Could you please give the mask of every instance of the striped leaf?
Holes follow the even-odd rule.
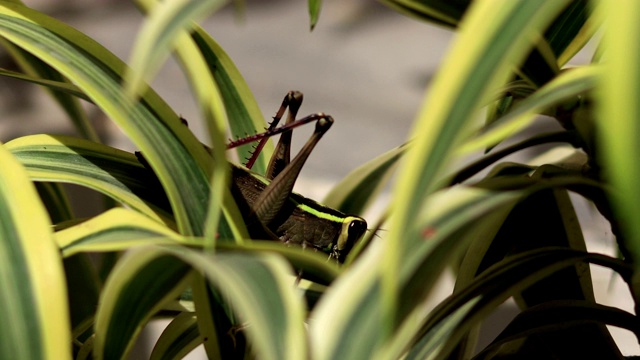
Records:
[[[0,75],[30,82],[35,84],[44,86],[52,90],[69,94],[89,102],[92,101],[74,85],[66,82],[44,79],[40,77],[36,77],[20,73],[5,69],[0,69]]]
[[[419,246],[423,241],[421,230],[412,220],[424,205],[428,195],[438,188],[438,181],[443,175],[447,163],[468,126],[497,88],[503,84],[511,74],[511,69],[523,61],[534,45],[530,39],[543,31],[564,8],[569,1],[539,2],[515,2],[506,0],[502,1],[473,3],[460,26],[459,34],[434,81],[433,88],[428,93],[411,134],[419,134],[412,139],[411,147],[408,151],[394,191],[393,215],[391,219],[388,243],[393,245],[386,248],[381,275],[383,280],[384,312],[387,317],[384,331],[391,334],[397,320],[395,311],[400,291],[397,280],[406,257],[414,254],[414,246]]]
[[[456,150],[461,154],[465,154],[489,147],[493,147],[498,143],[530,125],[540,113],[567,100],[573,99],[594,89],[601,69],[594,66],[587,66],[568,70],[562,73],[525,99],[520,102],[508,113],[482,131],[478,136],[468,141]]]
[[[383,154],[355,169],[343,179],[340,183],[336,184],[332,190],[326,197],[323,203],[328,206],[339,210],[348,214],[362,214],[370,203],[382,189],[389,179],[398,162],[406,150],[407,145],[402,145]]]
[[[162,333],[154,347],[150,357],[151,360],[167,360],[183,358],[202,342],[198,329],[196,317],[194,313],[184,312],[174,318]]]
[[[71,332],[66,287],[61,257],[52,237],[51,224],[48,215],[24,169],[7,150],[4,146],[0,146],[0,162],[2,166],[0,177],[0,289],[0,315],[3,325],[0,329],[0,358],[13,359],[71,359]]]
[[[120,259],[112,271],[104,286],[96,316],[94,328],[95,333],[94,358],[101,359],[118,359],[126,357],[134,344],[140,332],[149,319],[167,303],[178,297],[188,284],[189,279],[187,275],[191,269],[187,264],[167,254],[145,248],[140,248],[145,250],[129,252]]]
[[[507,258],[478,277],[477,281],[443,301],[432,313],[422,329],[422,335],[427,336],[432,329],[436,329],[439,322],[444,321],[460,309],[466,307],[469,302],[474,302],[473,309],[468,313],[468,317],[448,341],[446,346],[451,350],[456,343],[456,338],[462,337],[468,330],[472,326],[493,311],[514,293],[518,293],[558,270],[584,262],[596,264],[612,268],[620,274],[628,281],[631,273],[628,266],[621,261],[601,254],[592,254],[582,251],[563,248],[549,247],[523,253]],[[558,324],[560,328],[564,325]]]
[[[119,358],[128,352],[132,340],[150,316],[160,309],[162,304],[178,294],[179,283],[191,268],[204,273],[207,279],[225,298],[242,321],[250,324],[245,330],[253,350],[263,359],[305,359],[307,351],[304,324],[304,308],[290,281],[291,270],[276,256],[265,254],[226,254],[208,255],[185,248],[163,247],[145,247],[129,253],[119,262],[105,286],[104,297],[99,308],[96,323],[96,348],[95,355],[99,358]],[[211,334],[201,334],[205,337]]]
[[[210,0],[206,1],[194,0],[170,0],[159,2],[152,8],[147,18],[147,22],[140,31],[135,42],[130,61],[132,71],[127,75],[127,89],[130,95],[139,94],[144,90],[145,82],[152,78],[162,63],[168,56],[174,44],[183,31],[191,29],[194,19],[200,19],[224,5],[227,1],[223,0]]]
[[[637,100],[640,93],[640,70],[637,65],[640,54],[640,44],[637,40],[640,29],[640,3],[633,1],[615,2],[599,1],[603,15],[612,20],[608,23],[603,44],[607,52],[607,60],[603,63],[604,69],[601,75],[601,89],[597,94],[602,104],[597,121],[600,136],[603,143],[602,150],[606,164],[605,168],[615,190],[613,198],[616,213],[623,227],[622,241],[632,257],[640,274],[640,223],[635,219],[640,209],[640,189],[637,185],[637,180],[640,176],[640,165],[636,160],[640,152],[640,142],[638,138],[640,131],[640,105]],[[635,299],[640,299],[640,277],[637,277],[633,288]]]
[[[514,200],[514,194],[462,193],[452,199],[445,196],[438,202],[429,197],[438,187],[448,161],[480,108],[509,77],[511,69],[525,59],[534,44],[527,39],[542,32],[569,2],[527,2],[495,1],[473,3],[460,26],[461,30],[441,70],[437,76],[411,133],[416,135],[411,141],[395,188],[389,236],[383,243],[372,248],[342,276],[320,302],[313,313],[319,317],[312,325],[313,349],[318,360],[344,356],[354,358],[368,358],[384,347],[405,319],[427,294],[433,279],[462,245],[464,241],[445,241],[447,235],[466,228],[480,216],[491,212],[488,208],[504,206]],[[424,221],[416,221],[417,214],[428,214]],[[445,216],[442,207],[445,203],[452,212]],[[360,344],[356,353],[351,352],[353,343]],[[381,270],[372,273],[373,267]]]
[[[161,224],[133,211],[121,208],[114,208],[93,218],[76,225],[64,229],[55,233],[55,240],[62,252],[63,256],[68,257],[81,252],[93,252],[122,251],[142,245],[174,245],[178,244],[193,245],[203,244],[201,240],[189,242],[171,230]]]
[[[214,39],[199,26],[195,24],[189,24],[190,34],[178,34],[175,43],[175,51],[189,79],[209,127],[210,131],[215,125],[206,114],[223,109],[219,103],[211,100],[221,96],[231,135],[253,134],[264,129],[265,123],[262,114],[254,97],[240,72],[226,53]],[[268,141],[253,169],[263,175],[273,150],[272,143]],[[144,12],[148,12],[160,2],[156,0],[136,0],[137,5],[141,7]],[[251,145],[244,145],[236,149],[239,159],[248,158],[253,149]],[[217,144],[217,137],[212,134],[211,138],[212,144]]]
[[[482,233],[483,227],[490,226],[503,219],[504,211],[509,209],[520,195],[516,193],[501,194],[485,190],[460,187],[435,194],[434,205],[429,212],[420,214],[415,221],[422,229],[423,242],[402,262],[402,271],[397,281],[402,291],[403,302],[397,311],[407,318],[402,331],[417,331],[420,323],[415,316],[408,315],[421,309],[422,304],[442,272],[453,260],[458,252],[476,235]],[[327,359],[339,357],[368,359],[378,353],[382,357],[399,357],[412,336],[401,337],[399,331],[387,336],[382,330],[385,320],[382,313],[381,284],[380,278],[371,276],[371,268],[377,268],[387,248],[378,242],[371,244],[369,249],[335,282],[314,310],[310,331],[313,342],[314,358]],[[384,345],[399,341],[392,348],[399,352],[391,356],[391,350]],[[352,346],[353,342],[360,343],[357,347]],[[350,334],[346,338],[340,334]]]
[[[179,120],[177,115],[153,92],[147,90],[140,101],[134,103],[123,94],[121,87],[124,64],[101,46],[74,29],[30,9],[16,4],[2,3],[0,7],[0,35],[17,46],[31,53],[68,78],[73,79],[75,84],[120,127],[141,150],[161,181],[171,202],[179,229],[184,234],[202,234],[205,222],[209,196],[208,178],[210,173],[210,160],[202,146]]]
[[[36,57],[6,41],[2,41],[6,44],[4,46],[26,74],[31,75],[32,78],[39,79],[50,84],[57,84],[62,85],[57,87],[47,86],[47,91],[67,115],[80,135],[85,138],[90,140],[99,142],[98,135],[89,120],[86,112],[82,107],[76,93],[70,92],[64,88],[73,89],[72,84],[67,80],[57,71]],[[86,97],[82,93],[81,98]],[[63,89],[63,91],[58,91],[58,89]]]
[[[40,181],[70,183],[87,187],[100,192],[123,204],[153,219],[173,226],[164,192],[157,180],[137,159],[133,154],[104,145],[72,137],[45,135],[32,135],[10,141],[6,146],[25,167],[33,180]]]

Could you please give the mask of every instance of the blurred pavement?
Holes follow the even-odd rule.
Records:
[[[453,36],[451,32],[400,15],[375,2],[363,0],[353,1],[326,0],[318,24],[313,32],[309,32],[307,2],[291,0],[267,1],[248,1],[243,19],[238,19],[232,8],[224,8],[202,24],[230,55],[254,93],[266,119],[273,116],[287,91],[300,90],[306,95],[300,114],[324,112],[333,116],[336,122],[317,147],[304,169],[297,190],[310,197],[320,198],[338,181],[356,167],[384,152],[403,143],[408,136],[428,84]],[[24,0],[26,4],[67,22],[97,40],[123,59],[127,59],[143,18],[129,1],[105,0]],[[0,112],[5,120],[0,123],[0,140],[5,141],[21,135],[36,133],[72,133],[64,116],[41,90],[6,79],[0,79]],[[187,84],[175,62],[170,61],[157,76],[153,86],[177,112],[187,119],[194,132],[202,134],[199,114]],[[586,206],[581,206],[581,221],[587,221],[589,234],[596,239],[597,250],[610,252],[605,245],[612,240],[606,226],[593,217]],[[607,292],[608,275],[600,272],[593,275],[600,286],[599,296],[603,301],[621,306],[628,303],[623,291]],[[103,119],[99,123],[114,146],[134,150],[113,125]],[[297,144],[304,142],[313,128],[309,126],[294,134]],[[640,353],[632,338],[624,341],[632,353]],[[96,119],[102,118],[94,111]]]

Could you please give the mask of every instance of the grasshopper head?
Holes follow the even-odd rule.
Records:
[[[359,217],[353,216],[347,216],[344,220],[342,227],[342,230],[332,250],[332,257],[334,257],[341,263],[343,263],[353,246],[364,234],[367,229],[367,224],[365,220]]]

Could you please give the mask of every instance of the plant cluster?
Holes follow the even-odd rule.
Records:
[[[126,357],[144,326],[155,317],[172,319],[153,349],[153,359],[180,358],[202,343],[210,358],[318,359],[567,358],[623,358],[606,325],[624,328],[639,334],[637,315],[595,302],[589,263],[609,268],[628,284],[636,309],[640,296],[640,196],[637,136],[640,111],[640,2],[595,0],[509,1],[384,0],[385,5],[409,15],[459,32],[417,116],[410,140],[355,170],[323,202],[349,213],[361,213],[397,169],[391,204],[341,265],[327,260],[325,255],[269,241],[250,240],[244,220],[229,191],[230,173],[225,144],[226,133],[254,133],[265,124],[245,82],[221,47],[193,21],[224,5],[225,1],[135,1],[148,16],[128,65],[78,30],[15,1],[0,1],[0,42],[22,71],[0,70],[0,74],[44,86],[77,127],[79,137],[37,134],[16,138],[0,146],[0,335],[0,358],[37,359],[113,359]],[[212,148],[207,151],[173,110],[146,84],[170,51],[178,57],[199,106]],[[588,200],[610,224],[620,252],[619,258],[589,252],[569,192]],[[119,127],[145,157],[101,144],[81,102],[91,102]],[[514,298],[521,311],[490,345],[476,350],[475,339],[482,320],[507,299]],[[78,184],[103,194],[109,205],[102,213],[87,219],[73,217],[62,183]],[[453,294],[428,312],[424,306],[442,272],[452,268],[457,277]],[[566,151],[552,153],[534,164],[499,161],[508,155],[543,144],[554,144]],[[560,130],[550,133],[528,133],[522,141],[501,145],[541,116],[556,119]],[[592,39],[599,47],[589,65],[568,68],[567,62]],[[274,146],[268,143],[253,168],[264,173]],[[312,28],[318,20],[321,1],[309,1]],[[474,162],[459,166],[461,157],[481,153]],[[239,159],[249,156],[250,145],[237,148]],[[389,230],[382,239],[373,235],[381,226]],[[90,254],[102,254],[97,263]]]

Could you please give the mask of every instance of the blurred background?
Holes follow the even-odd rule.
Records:
[[[201,24],[223,47],[237,66],[256,97],[265,119],[274,115],[287,91],[300,90],[306,97],[299,114],[324,112],[333,116],[336,121],[309,159],[296,186],[296,190],[309,197],[320,199],[341,179],[356,167],[401,144],[410,136],[411,125],[422,102],[429,83],[454,35],[450,30],[429,25],[401,15],[373,1],[363,0],[351,1],[325,0],[319,22],[313,32],[309,31],[307,1],[292,0],[246,1],[246,9],[241,14],[229,5]],[[129,0],[23,0],[27,5],[68,23],[98,41],[122,59],[127,60],[144,18]],[[38,133],[74,134],[70,122],[40,88],[11,79],[0,78],[0,141],[4,142],[22,135]],[[173,60],[169,60],[151,85],[180,115],[189,120],[189,127],[198,135],[204,133],[197,107],[180,69]],[[590,206],[582,202],[579,209],[581,221],[588,225],[587,236],[594,250],[611,254],[611,235],[606,224],[597,218]],[[609,273],[596,270],[594,276],[601,302],[627,308],[628,299],[620,281],[611,278]],[[105,143],[131,151],[136,150],[121,134],[119,130],[96,109],[91,109],[92,119]],[[488,329],[482,341],[489,341],[514,314],[516,308],[508,302],[491,320],[498,329]],[[623,332],[618,337],[632,353],[640,353],[634,339]],[[295,144],[300,146],[313,130],[311,125],[294,133]],[[14,67],[6,53],[0,52],[0,67]],[[90,193],[79,190],[74,196],[85,204]],[[573,59],[575,64],[588,61],[590,55],[588,51]],[[147,350],[142,346],[132,358],[148,358]],[[553,126],[553,122],[542,119],[535,127]],[[203,353],[189,355],[193,359],[205,358]],[[389,194],[384,194],[376,209],[380,208]],[[82,208],[89,215],[98,209]],[[150,337],[157,336],[157,332],[144,335]]]
[[[247,81],[267,119],[274,115],[287,91],[300,90],[306,95],[300,114],[322,111],[333,116],[337,122],[320,144],[303,172],[310,178],[326,177],[334,181],[340,179],[356,166],[404,142],[425,89],[443,54],[452,35],[450,31],[430,26],[398,14],[374,1],[325,1],[318,26],[310,33],[306,1],[280,1],[246,1],[246,12],[240,14],[230,5],[201,23],[228,53]],[[30,0],[26,4],[70,24],[97,40],[121,58],[127,59],[136,36],[144,19],[130,1],[122,0]],[[62,113],[53,107],[43,92],[30,85],[24,85],[11,81],[11,86],[2,86],[2,113],[13,118],[19,117],[22,121],[3,122],[0,126],[0,139],[5,141],[19,135],[37,132],[72,132]],[[200,116],[179,67],[170,60],[153,82],[153,86],[177,112],[187,119],[194,133],[201,133]],[[102,129],[106,141],[119,147],[130,148],[109,122],[96,112],[94,120]],[[297,138],[299,144],[304,141],[309,133],[302,130]]]

